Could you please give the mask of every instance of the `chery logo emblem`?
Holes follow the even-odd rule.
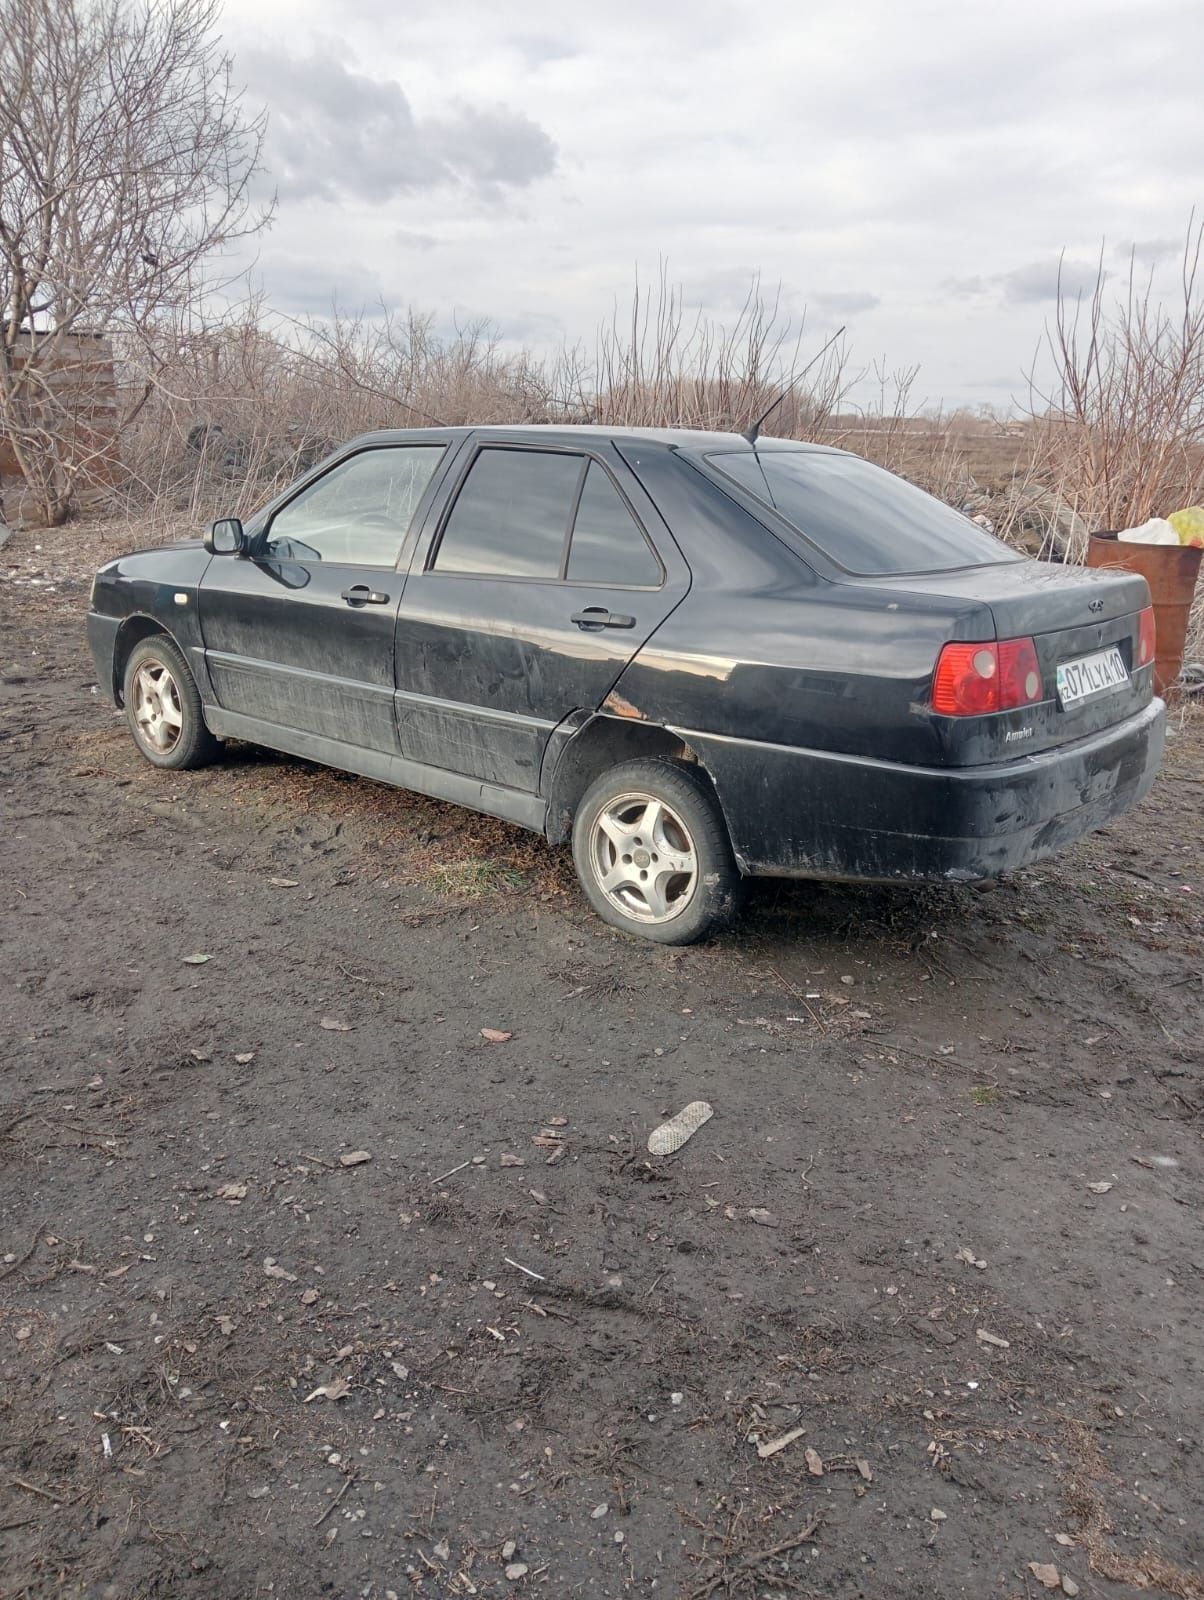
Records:
[[[1104,603],[1102,599],[1097,599],[1089,603],[1090,612],[1097,613],[1103,610]]]

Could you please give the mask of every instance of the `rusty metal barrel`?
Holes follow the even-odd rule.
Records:
[[[1192,546],[1149,545],[1119,541],[1115,533],[1103,533],[1090,536],[1086,565],[1095,568],[1117,567],[1143,575],[1149,586],[1156,624],[1155,692],[1161,695],[1178,679],[1197,579],[1204,550]]]

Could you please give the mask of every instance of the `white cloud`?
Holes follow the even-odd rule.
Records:
[[[1114,247],[1172,272],[1190,210],[1204,200],[1198,155],[1204,119],[1193,62],[1204,48],[1204,8],[1195,0],[1015,0],[1006,8],[964,5],[964,0],[689,0],[614,0],[605,8],[565,7],[561,0],[460,0],[451,14],[442,0],[341,0],[338,45],[330,46],[327,0],[243,0],[228,21],[237,64],[255,59],[254,81],[274,117],[269,149],[286,173],[271,252],[329,275],[364,273],[441,318],[487,311],[509,330],[559,329],[588,341],[597,322],[625,303],[638,265],[646,283],[662,263],[708,311],[731,320],[755,268],[818,342],[843,320],[860,361],[885,353],[893,366],[920,362],[922,390],[933,402],[1004,401],[1017,392],[1049,310],[1050,275],[1060,259],[1092,272],[1103,239],[1119,281]]]
[[[1095,288],[1100,268],[1099,263],[1053,258],[1029,263],[1006,272],[999,280],[1005,301],[1015,304],[1050,302],[1055,304],[1060,295],[1066,300],[1090,296]]]
[[[829,316],[840,318],[854,317],[873,310],[882,304],[880,297],[870,292],[855,290],[829,290],[815,292],[810,298],[810,304]]]
[[[363,310],[394,309],[400,299],[394,289],[387,287],[373,270],[346,261],[327,262],[315,257],[296,257],[277,251],[270,242],[253,271],[254,282],[264,288],[271,309],[291,315],[329,318],[336,310],[353,314]]]
[[[546,132],[528,117],[501,105],[454,104],[440,115],[417,118],[399,81],[354,70],[322,48],[301,56],[252,49],[241,54],[240,65],[248,74],[252,93],[261,92],[271,106],[266,164],[282,202],[356,200],[377,205],[405,194],[449,184],[466,184],[491,197],[507,186],[522,187],[553,171],[556,148]]]

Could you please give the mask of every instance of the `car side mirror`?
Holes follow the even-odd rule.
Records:
[[[247,541],[241,520],[235,516],[214,521],[204,537],[204,547],[212,554],[225,554],[240,555],[245,552]]]

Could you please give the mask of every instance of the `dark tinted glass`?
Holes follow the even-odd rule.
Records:
[[[775,506],[781,515],[844,569],[858,575],[942,571],[964,566],[994,564],[1020,559],[1010,548],[938,500],[887,471],[857,457],[816,452],[763,449],[710,455],[710,462],[758,498]]]
[[[487,447],[479,453],[455,502],[433,565],[438,571],[558,579],[576,490],[584,462],[579,456]]]
[[[567,575],[570,582],[607,584],[620,587],[654,587],[662,581],[660,567],[641,531],[605,471],[594,462],[589,467],[574,525]]]
[[[393,567],[415,510],[443,452],[443,446],[400,446],[366,450],[343,462],[299,494],[273,517],[262,553],[282,559]]]

